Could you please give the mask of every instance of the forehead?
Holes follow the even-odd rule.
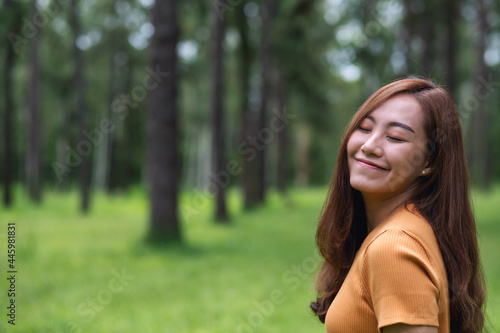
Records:
[[[376,123],[380,123],[401,122],[411,127],[415,130],[424,130],[424,113],[418,101],[413,96],[405,94],[397,95],[391,98],[369,114],[374,119]]]

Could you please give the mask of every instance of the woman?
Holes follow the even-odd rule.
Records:
[[[310,307],[326,325],[327,333],[412,332],[426,333],[459,332],[480,332],[484,321],[482,307],[485,296],[485,286],[479,258],[476,229],[469,198],[468,172],[458,115],[452,100],[447,92],[430,81],[421,79],[402,79],[380,88],[358,110],[347,130],[341,145],[327,200],[323,209],[315,239],[324,262],[317,276],[316,285],[319,297]]]

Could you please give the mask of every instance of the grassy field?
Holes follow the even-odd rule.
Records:
[[[212,222],[211,206],[196,193],[185,193],[182,198],[184,245],[153,249],[142,242],[147,229],[147,203],[143,192],[139,190],[113,197],[94,195],[92,212],[86,217],[77,214],[78,200],[76,192],[67,194],[47,193],[42,207],[31,206],[19,193],[16,206],[9,210],[1,209],[0,254],[2,274],[0,289],[2,312],[0,332],[155,332],[189,332],[238,333],[265,332],[324,332],[324,328],[314,317],[307,306],[314,297],[313,278],[319,264],[314,243],[314,234],[318,215],[324,199],[324,189],[294,190],[285,199],[272,193],[265,207],[246,213],[242,212],[239,194],[233,191],[230,196],[231,226],[217,225]],[[500,247],[500,187],[491,194],[474,194],[483,259],[489,287],[488,309],[491,331],[500,326],[500,263],[499,259]],[[6,243],[7,222],[16,224],[16,326],[7,324],[8,284]]]

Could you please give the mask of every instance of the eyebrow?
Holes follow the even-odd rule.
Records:
[[[390,122],[389,125],[389,127],[399,127],[407,130],[413,133],[415,133],[413,129],[409,126],[403,123],[399,122]],[[371,120],[372,122],[376,123],[375,119],[371,116],[369,115],[365,118]]]

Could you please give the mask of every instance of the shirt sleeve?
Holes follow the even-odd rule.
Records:
[[[387,230],[373,241],[368,247],[365,253],[365,257],[362,263],[362,283],[368,299],[371,303],[377,319],[379,330],[383,327],[399,323],[415,325],[439,326],[438,315],[439,290],[437,286],[437,275],[425,250],[418,240],[403,230]]]

